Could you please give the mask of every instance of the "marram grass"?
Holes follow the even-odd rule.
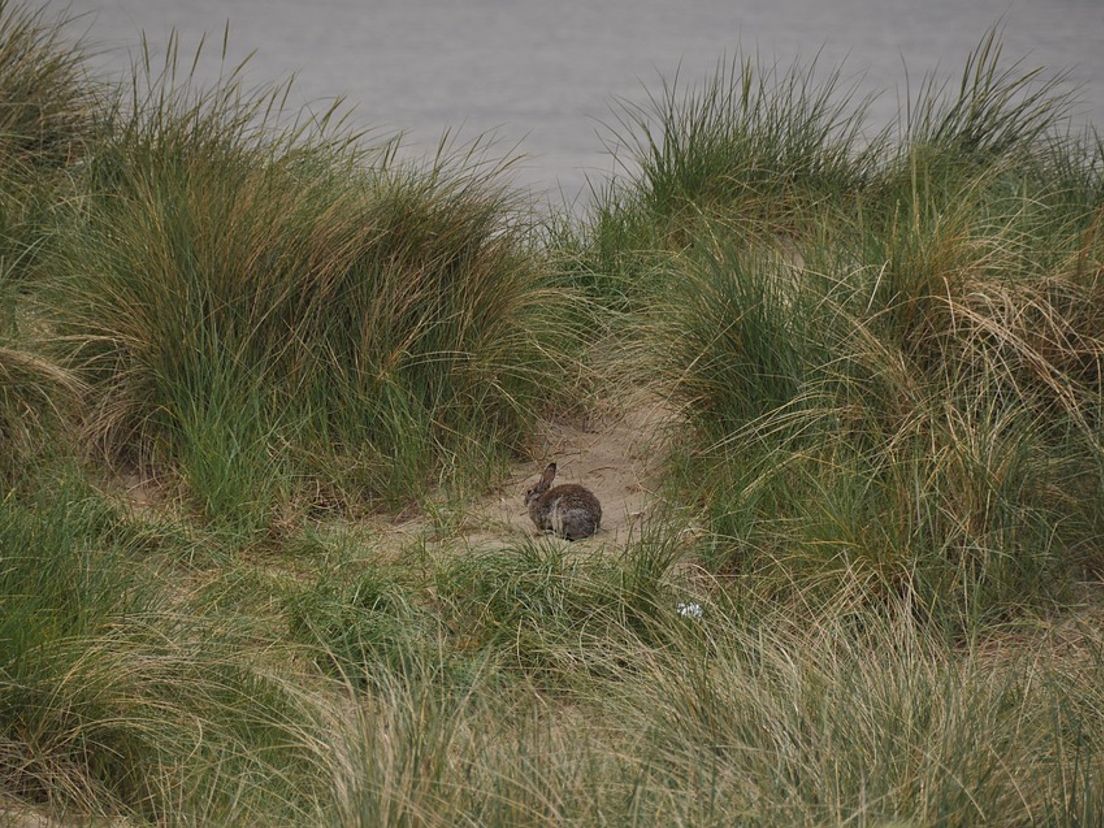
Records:
[[[1101,241],[1102,158],[1099,140],[1062,133],[1068,100],[1056,85],[1020,68],[1002,69],[999,46],[990,34],[971,57],[957,90],[921,87],[897,147],[872,145],[839,157],[856,165],[851,185],[826,195],[815,176],[794,183],[805,221],[769,232],[747,232],[747,207],[735,187],[731,204],[699,215],[690,238],[665,238],[665,253],[629,254],[629,266],[653,273],[638,284],[626,351],[686,417],[672,457],[671,497],[698,506],[711,533],[702,551],[717,570],[749,579],[779,600],[816,605],[854,595],[875,605],[905,597],[921,616],[958,630],[1064,600],[1069,585],[1101,565],[1102,432]],[[650,142],[652,157],[605,213],[667,227],[667,216],[640,210],[656,197],[655,160],[684,152],[676,142]],[[718,128],[709,131],[739,159],[744,138]],[[684,113],[673,99],[660,123],[678,126]],[[689,124],[702,105],[690,96],[682,105]]]
[[[995,36],[986,37],[955,88],[922,87],[894,130],[863,130],[861,104],[838,94],[838,77],[732,61],[697,91],[670,83],[646,110],[625,110],[620,132],[639,174],[597,189],[593,213],[581,228],[564,218],[540,228],[473,149],[411,164],[351,133],[336,112],[290,122],[281,109],[285,87],[249,93],[234,71],[206,92],[193,86],[174,42],[163,69],[144,56],[126,89],[90,94],[80,55],[37,15],[0,8],[0,87],[6,96],[0,272],[0,812],[133,824],[262,825],[631,825],[1088,826],[1102,822],[1102,645],[1093,572],[1101,566],[1101,141],[1063,133],[1060,87],[1017,67],[1005,71]],[[486,485],[500,461],[538,446],[531,427],[541,409],[581,405],[568,389],[604,389],[595,365],[667,395],[684,419],[665,466],[669,506],[619,551],[513,539],[487,550],[440,538],[390,550],[362,526],[339,543],[313,523],[334,512],[435,497],[439,483]],[[115,494],[114,470],[152,476],[156,495],[139,510]]]
[[[4,508],[3,536],[49,524],[50,566],[7,568],[5,578],[39,578],[50,590],[9,590],[22,636],[6,636],[4,785],[8,797],[49,807],[159,821],[307,821],[313,824],[481,825],[630,823],[715,824],[1092,824],[1100,815],[1100,643],[1094,616],[1050,629],[1025,625],[977,643],[956,644],[933,633],[902,603],[877,616],[852,604],[818,615],[700,593],[701,617],[684,617],[672,601],[683,590],[648,545],[628,548],[621,563],[563,560],[552,547],[507,550],[478,558],[480,572],[441,559],[421,582],[406,572],[403,586],[333,574],[335,585],[349,584],[343,627],[326,627],[297,654],[273,637],[235,641],[232,609],[210,618],[177,598],[170,611],[150,580],[120,570],[137,538],[93,502],[75,499],[64,513]],[[285,587],[314,594],[293,607],[322,621],[343,587],[322,594],[302,583]],[[71,541],[101,564],[62,591],[57,567],[82,567]],[[44,610],[62,600],[76,612],[65,629],[49,624]],[[336,684],[315,672],[308,657],[329,655],[340,667]],[[354,626],[361,645],[344,647]]]
[[[177,471],[197,505],[210,517],[264,523],[293,492],[319,508],[374,499],[396,504],[419,497],[462,457],[476,465],[526,445],[535,413],[556,401],[572,362],[581,308],[556,280],[531,243],[530,231],[494,178],[469,155],[442,156],[425,166],[395,161],[393,146],[364,152],[341,136],[255,122],[272,99],[244,96],[234,76],[206,94],[168,87],[172,77],[137,75],[135,84],[149,84],[88,164],[88,190],[58,258],[53,321],[68,364],[91,386],[88,434],[114,461]]]
[[[92,81],[85,64],[86,46],[70,38],[74,22],[63,15],[49,14],[45,8],[29,8],[4,0],[0,5],[0,99],[5,103],[0,109],[0,163],[7,172],[16,166],[41,169],[60,166],[79,158],[95,133],[97,116],[101,110],[100,86]]]
[[[1100,695],[1090,676],[1099,671],[1097,645],[1078,639],[1084,657],[1072,671],[1058,664],[1050,651],[1054,642],[1021,643],[1019,653],[953,652],[925,638],[910,620],[879,622],[858,640],[838,621],[826,620],[799,630],[782,618],[766,616],[766,624],[751,635],[708,621],[704,639],[645,654],[638,645],[607,652],[630,667],[617,679],[559,706],[477,687],[465,694],[436,694],[418,682],[388,685],[358,715],[340,805],[344,825],[585,825],[609,822],[634,825],[1086,825],[1100,819]]]

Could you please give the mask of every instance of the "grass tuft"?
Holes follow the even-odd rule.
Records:
[[[207,93],[173,85],[177,55],[171,51],[167,70],[137,72],[135,100],[91,165],[88,197],[59,258],[54,320],[67,364],[88,382],[98,403],[88,416],[89,433],[114,461],[177,471],[196,505],[211,518],[264,527],[292,494],[321,509],[379,499],[394,506],[416,499],[457,467],[454,458],[490,459],[526,446],[534,413],[555,401],[578,336],[570,327],[580,313],[529,242],[530,231],[495,180],[498,171],[475,163],[479,147],[420,166],[395,161],[393,145],[365,152],[334,122],[315,129],[277,126],[280,89],[247,94],[234,73]]]

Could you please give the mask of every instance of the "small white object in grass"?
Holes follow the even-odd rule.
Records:
[[[677,611],[681,616],[691,618],[701,618],[703,614],[703,609],[701,605],[697,603],[687,603],[681,602],[677,604]]]

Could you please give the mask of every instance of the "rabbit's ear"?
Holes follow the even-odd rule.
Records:
[[[554,462],[548,465],[544,471],[540,480],[539,485],[542,489],[547,489],[551,484],[556,474],[557,468],[556,463]]]

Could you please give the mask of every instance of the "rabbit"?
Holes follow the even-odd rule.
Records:
[[[602,513],[600,502],[594,494],[583,486],[575,484],[563,484],[550,488],[558,466],[553,462],[546,467],[539,481],[525,492],[524,500],[532,520],[539,530],[552,533],[570,541],[591,536],[599,529]]]

